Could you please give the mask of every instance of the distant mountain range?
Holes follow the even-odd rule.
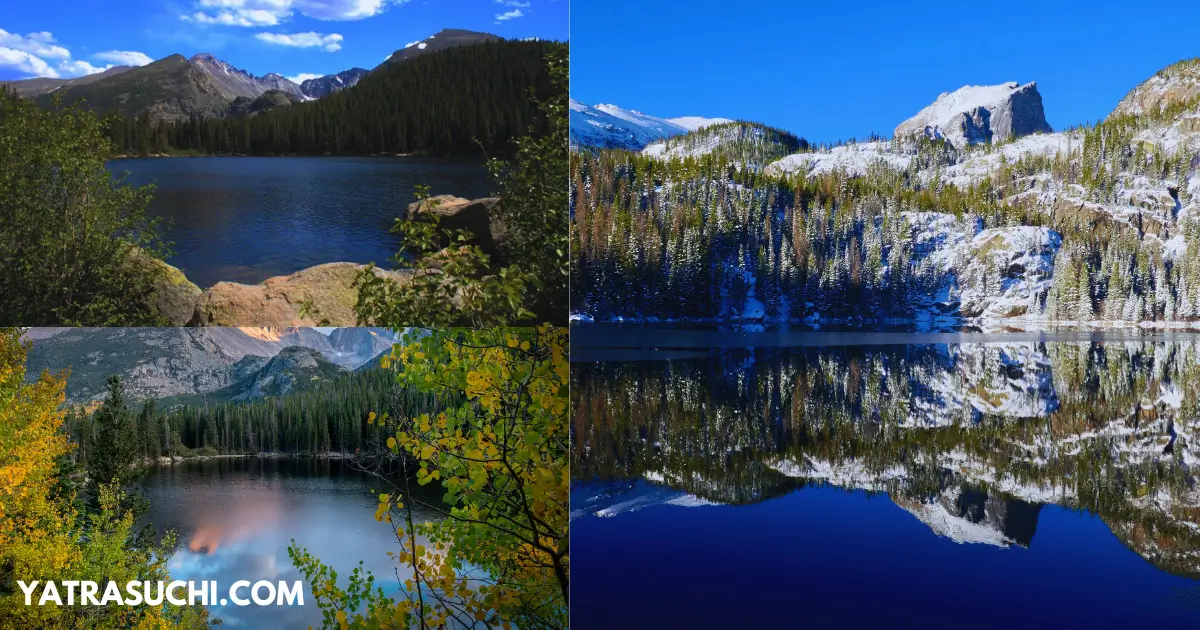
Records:
[[[370,72],[360,68],[353,68],[298,84],[276,73],[256,76],[205,52],[188,58],[175,54],[140,67],[118,66],[100,73],[72,79],[39,78],[16,81],[0,82],[0,86],[14,90],[20,95],[48,105],[58,96],[68,103],[83,99],[86,107],[99,112],[135,116],[145,113],[162,120],[185,120],[194,116],[215,117],[234,115],[251,115],[267,109],[305,100],[318,99],[354,85]],[[376,69],[400,63],[426,53],[464,45],[502,39],[492,34],[446,28],[434,35],[398,50]]]
[[[280,395],[312,383],[327,380],[349,371],[369,367],[398,340],[395,332],[377,328],[340,328],[327,335],[312,328],[84,328],[34,329],[27,331],[25,338],[32,343],[28,356],[28,378],[33,379],[46,370],[56,373],[68,368],[67,402],[82,403],[103,399],[108,377],[115,375],[123,378],[128,396],[134,400],[174,398],[184,403],[190,398],[207,396],[209,401],[244,400]]]
[[[730,119],[720,118],[682,117],[665,119],[607,104],[591,106],[572,99],[570,103],[570,140],[573,147],[589,147],[634,150],[641,150],[650,143],[670,137],[685,134],[711,125],[732,122]]]

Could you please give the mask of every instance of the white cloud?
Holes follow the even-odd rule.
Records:
[[[316,79],[321,77],[325,75],[310,73],[301,73],[297,75],[284,77],[298,85],[302,83],[307,80]]]
[[[60,63],[58,69],[65,76],[75,77],[88,75],[102,72],[113,67],[111,64],[101,67],[94,66],[86,61],[80,60],[70,60]]]
[[[10,33],[0,28],[0,46],[24,52],[42,59],[67,59],[71,56],[69,50],[57,44],[55,39],[51,33],[45,32],[30,33],[24,36],[14,33]]]
[[[43,60],[27,52],[7,47],[0,47],[0,67],[8,68],[33,77],[59,77],[58,73]]]
[[[93,57],[100,60],[111,62],[118,65],[137,66],[143,66],[150,63],[154,60],[144,53],[136,51],[125,51],[113,50],[95,54]]]
[[[254,36],[261,41],[277,45],[301,48],[321,48],[327,52],[335,52],[340,50],[343,36],[336,33],[326,35],[314,32],[288,34],[260,32]]]
[[[93,55],[94,59],[110,63],[98,66],[84,60],[73,59],[70,50],[59,44],[50,32],[29,33],[23,36],[0,29],[0,67],[11,69],[29,77],[68,78],[94,74],[112,68],[114,64],[135,65],[144,65],[151,62],[151,58],[143,53],[134,51],[108,51]]]
[[[422,42],[420,41],[422,40],[416,40],[405,44],[404,48],[409,48]]]
[[[530,7],[530,1],[514,0],[494,0],[496,4],[498,4],[509,7],[526,8]]]
[[[500,23],[500,22],[519,18],[524,16],[524,13],[519,9],[516,9],[500,14],[495,15],[495,23]]]
[[[333,21],[361,20],[383,13],[389,5],[402,5],[410,0],[192,0],[195,11],[182,15],[181,19],[198,23],[246,27],[279,25],[297,14],[320,20]]]

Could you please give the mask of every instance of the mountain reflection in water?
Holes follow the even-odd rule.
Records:
[[[1200,339],[1180,341],[1094,341],[724,349],[704,358],[572,364],[573,526],[577,580],[572,614],[578,628],[598,627],[603,605],[594,601],[604,589],[588,576],[612,566],[585,551],[596,543],[624,549],[623,563],[631,576],[647,575],[657,552],[679,565],[682,549],[646,549],[646,542],[669,530],[679,539],[711,536],[716,547],[776,525],[780,518],[796,519],[796,535],[813,528],[812,518],[841,523],[824,543],[808,541],[800,557],[775,557],[734,561],[720,569],[749,581],[773,579],[759,566],[770,562],[791,563],[800,572],[824,553],[819,546],[854,545],[848,528],[860,536],[895,537],[897,544],[927,545],[929,563],[951,565],[972,557],[974,577],[1013,570],[1021,556],[978,556],[986,548],[1078,554],[1080,568],[1093,561],[1113,570],[1123,552],[1092,526],[1096,520],[1124,547],[1147,561],[1161,580],[1096,608],[1101,619],[1119,626],[1138,596],[1155,602],[1142,611],[1156,622],[1200,628],[1200,495],[1196,477],[1200,453]],[[862,576],[828,575],[819,578],[868,598],[886,598],[888,589],[917,589],[916,585],[879,585]],[[872,555],[863,571],[884,573],[905,554],[889,549],[894,558]],[[1053,568],[1078,580],[1121,581],[1120,574],[1075,576],[1069,563],[1058,561]],[[675,565],[673,573],[686,582],[705,570]],[[907,524],[881,511],[875,498],[895,505]],[[1083,605],[1062,594],[1059,615]],[[717,606],[700,592],[713,584],[694,584],[695,601]],[[913,522],[922,523],[926,534],[912,538]],[[724,506],[671,511],[666,506]],[[779,579],[804,581],[790,570]],[[999,618],[980,621],[975,627],[1002,623]],[[935,548],[937,539],[963,544]],[[759,623],[780,623],[778,619],[757,615]],[[705,622],[716,623],[719,613],[710,610]],[[714,555],[705,544],[696,557]],[[1038,534],[1049,517],[1051,530]],[[1035,583],[1046,576],[1024,575]]]

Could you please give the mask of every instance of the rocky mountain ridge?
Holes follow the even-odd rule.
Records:
[[[329,336],[311,328],[266,329],[260,328],[70,328],[66,329],[30,329],[25,336],[32,343],[28,356],[28,378],[34,378],[44,370],[55,372],[70,368],[67,390],[67,402],[80,403],[102,399],[108,376],[121,376],[129,396],[135,400],[206,394],[228,389],[230,399],[243,399],[283,393],[281,388],[308,381],[314,375],[325,379],[336,373],[358,369],[391,348],[398,336],[385,329],[335,329]]]
[[[353,68],[338,73],[304,81],[299,86],[304,96],[315,99],[324,97],[331,93],[352,87],[368,74],[368,71],[360,68]]]
[[[666,119],[656,117],[632,110],[625,110],[615,105],[605,104],[589,106],[571,98],[570,103],[570,140],[572,147],[615,148],[630,150],[641,150],[651,143],[668,137],[687,134],[710,125],[733,122],[728,119],[718,118],[685,117]]]
[[[56,94],[68,103],[83,100],[87,108],[103,113],[115,112],[130,116],[148,113],[152,118],[166,120],[185,120],[194,116],[217,117],[254,114],[269,107],[289,104],[287,99],[260,100],[274,93],[286,95],[295,102],[318,99],[354,86],[369,72],[357,67],[296,83],[277,73],[256,76],[208,53],[199,53],[188,58],[175,54],[140,67],[118,66],[96,74],[70,79],[51,79],[41,78],[0,82],[0,86],[48,106]],[[445,29],[435,35],[395,52],[381,67],[397,64],[422,54],[458,46],[502,39],[494,35],[456,29]]]

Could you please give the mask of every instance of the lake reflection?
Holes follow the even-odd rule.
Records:
[[[700,357],[657,360],[654,352],[625,352],[625,360],[572,364],[573,442],[572,542],[575,552],[572,612],[575,627],[942,627],[1200,627],[1200,496],[1196,476],[1200,453],[1200,337],[1006,341],[1001,335],[985,343],[859,345],[713,350]]]
[[[149,519],[161,532],[168,528],[178,531],[180,548],[167,564],[173,580],[218,580],[220,597],[225,595],[236,580],[304,581],[286,553],[291,538],[345,576],[362,560],[387,590],[394,591],[399,582],[394,578],[395,562],[390,562],[386,554],[399,546],[390,527],[373,519],[376,502],[372,490],[382,485],[337,460],[240,458],[190,462],[156,468],[143,484],[143,492],[150,502]],[[321,616],[305,583],[305,607],[213,606],[209,610],[229,627],[272,628],[320,627]],[[418,519],[432,518],[429,514],[418,513]]]

